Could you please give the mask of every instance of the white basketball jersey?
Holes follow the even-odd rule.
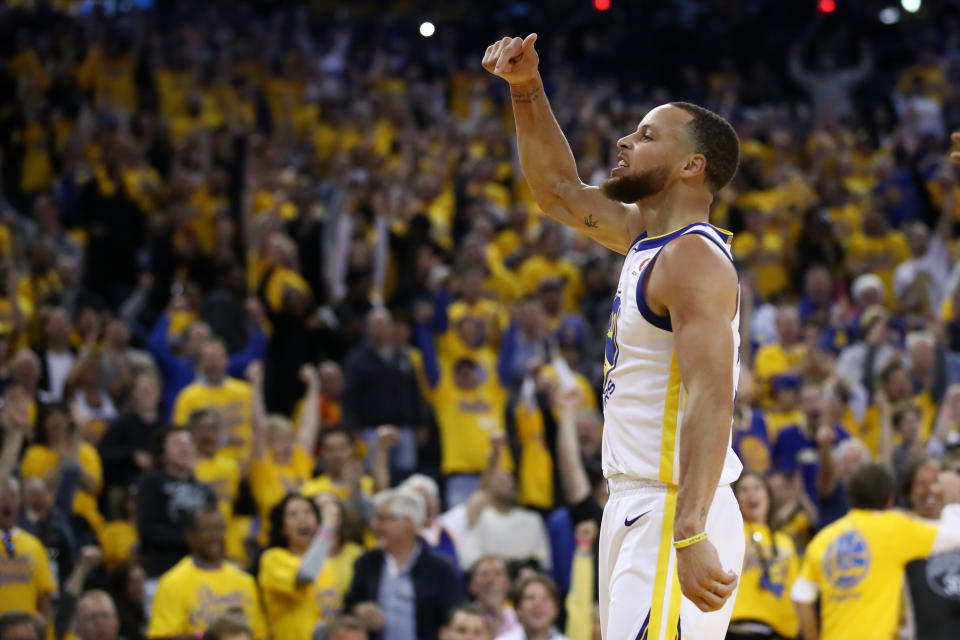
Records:
[[[683,235],[695,234],[719,246],[732,261],[732,255],[728,244],[731,234],[704,223],[695,223],[668,234],[652,237],[643,234],[633,243],[626,256],[613,305],[606,339],[603,388],[604,422],[602,457],[604,476],[609,477],[619,474],[678,485],[680,444],[686,392],[677,367],[674,340],[669,317],[656,315],[644,300],[642,286],[646,270],[660,250],[669,242]],[[743,466],[729,444],[719,485],[729,484],[739,477]],[[730,390],[731,398],[735,395],[739,373],[739,308],[728,329],[733,333],[733,386]]]

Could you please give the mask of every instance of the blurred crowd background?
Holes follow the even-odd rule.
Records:
[[[960,465],[960,182],[947,161],[950,131],[960,129],[960,15],[954,2],[927,0],[889,25],[877,18],[888,3],[865,0],[676,0],[672,2],[561,2],[301,1],[107,2],[8,0],[0,3],[0,376],[3,447],[0,457],[0,640],[154,638],[359,638],[599,638],[594,619],[594,539],[606,492],[600,469],[602,359],[621,258],[541,216],[518,167],[507,87],[481,70],[480,55],[494,39],[537,31],[545,87],[586,182],[598,184],[616,163],[616,141],[656,105],[683,98],[728,117],[741,136],[741,170],[714,203],[711,223],[731,231],[743,289],[742,370],[734,425],[734,447],[765,491],[744,490],[741,503],[753,534],[734,619],[760,620],[785,638],[798,633],[788,594],[804,547],[814,533],[848,512],[844,481],[856,464],[872,459],[889,464],[905,488],[899,505],[936,518]]]

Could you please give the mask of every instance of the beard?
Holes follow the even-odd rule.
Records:
[[[639,173],[608,178],[601,183],[600,187],[603,194],[610,199],[625,203],[633,203],[657,194],[667,186],[670,170],[666,165],[645,170]]]

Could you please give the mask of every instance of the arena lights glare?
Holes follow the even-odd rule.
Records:
[[[435,32],[435,27],[433,23],[428,21],[425,21],[420,25],[419,30],[420,35],[424,37],[431,37]]]
[[[879,20],[882,24],[889,25],[896,24],[900,18],[900,12],[898,8],[892,6],[884,9],[879,12]]]
[[[818,0],[818,9],[821,13],[825,13],[825,14],[834,12],[836,9],[836,4],[835,0]]]
[[[611,6],[611,0],[593,0],[593,7],[598,11],[607,11]]]
[[[916,13],[921,8],[922,0],[901,0],[901,5],[906,12],[912,13]]]

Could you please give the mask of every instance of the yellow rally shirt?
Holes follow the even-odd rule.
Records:
[[[897,511],[870,511],[854,509],[849,514],[825,528],[810,542],[799,576],[799,582],[816,585],[821,597],[822,640],[845,640],[851,638],[892,639],[898,627],[898,616],[905,566],[909,561],[930,555],[937,533],[936,525]]]
[[[790,596],[791,588],[799,570],[799,562],[792,539],[784,533],[772,532],[769,527],[745,522],[746,550],[732,620],[750,620],[767,624],[781,636],[794,637],[798,632],[798,621]]]
[[[0,549],[0,614],[10,611],[21,611],[33,614],[37,612],[37,601],[40,596],[57,591],[50,565],[44,546],[36,537],[15,527],[11,533],[10,538],[14,552],[11,558],[6,548]]]
[[[314,581],[306,585],[296,585],[296,575],[302,558],[283,548],[275,547],[266,551],[261,558],[258,582],[262,590],[269,626],[274,637],[289,640],[311,640],[316,623],[321,619],[335,615],[340,599],[335,575],[331,566],[327,563]]]
[[[202,408],[218,411],[227,439],[227,446],[220,451],[241,462],[249,457],[252,438],[252,390],[248,382],[228,377],[221,386],[213,386],[200,382],[193,382],[179,392],[174,403],[173,424],[181,426],[186,424],[191,413]]]
[[[256,583],[252,577],[226,561],[217,569],[203,569],[196,566],[192,557],[188,556],[161,576],[153,603],[147,634],[148,638],[163,638],[171,636],[194,634],[204,630],[218,618],[228,613],[235,613],[242,616],[254,631],[254,637],[259,640],[266,638],[267,630]]]

